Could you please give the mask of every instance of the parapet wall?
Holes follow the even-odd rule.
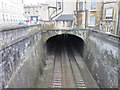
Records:
[[[4,31],[2,32],[8,33],[5,39],[3,40],[5,40],[10,37],[9,36],[10,34],[12,38],[15,38],[8,42],[10,43],[3,44],[5,45],[1,47],[0,52],[0,84],[0,88],[26,88],[35,87],[35,85],[37,77],[41,75],[44,65],[43,59],[44,57],[44,52],[41,37],[41,32],[39,28],[35,26],[30,26],[28,27],[21,27],[21,29],[15,29]],[[31,30],[31,32],[27,33],[27,30]],[[14,33],[16,38],[13,37]],[[14,31],[17,33],[18,33],[18,34],[15,34]],[[34,31],[34,32],[32,31],[33,29]],[[20,31],[20,35],[19,34],[19,33]],[[36,27],[36,31],[35,29]],[[9,33],[10,32],[12,33]]]
[[[86,64],[87,65],[90,72],[98,84],[101,88],[118,88],[118,81],[120,77],[118,72],[119,68],[119,63],[117,62],[120,62],[120,51],[119,53],[120,49],[120,37],[115,36],[107,34],[105,34],[95,31],[89,31],[88,36],[87,34],[86,44],[84,50],[84,54],[83,58]]]
[[[37,24],[39,25],[32,25],[20,26],[16,26],[12,27],[14,26],[10,27],[0,28],[0,47],[2,47],[6,45],[11,43],[13,41],[25,36],[29,34],[33,31],[35,31],[39,29],[40,27],[41,29],[41,25]]]

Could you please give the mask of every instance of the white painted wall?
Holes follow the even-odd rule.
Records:
[[[24,6],[24,17],[25,15],[26,19],[29,19],[30,16],[38,16],[38,19],[41,20],[48,21],[49,20],[48,17],[48,4],[38,4],[36,5],[28,5]],[[36,13],[36,11],[37,11],[37,12]],[[29,12],[29,13],[28,14],[28,12]]]
[[[46,21],[48,21],[49,20],[48,15],[48,5],[46,4],[41,4],[40,13],[40,19]]]
[[[0,0],[0,24],[1,26],[4,25],[2,26],[7,25],[18,24],[20,21],[24,19],[23,14],[24,10],[23,12],[23,5],[22,0]],[[3,16],[4,14],[4,18],[3,20]]]
[[[63,12],[62,14],[74,14],[74,12],[76,9],[76,2],[73,0],[73,2],[64,1],[63,7],[64,5]]]
[[[64,21],[66,22],[60,21],[56,22],[55,23],[55,28],[58,29],[69,29],[73,28],[73,26],[74,22],[73,21],[70,27],[68,26],[69,22]]]
[[[74,12],[76,9],[76,0],[63,0],[63,3],[63,12],[60,14],[74,14]],[[50,0],[46,0],[46,4],[50,5],[48,6],[56,7],[56,2],[57,1],[57,2],[62,1],[62,0]],[[50,13],[51,13],[55,10],[52,9],[50,9]],[[57,10],[59,11],[57,13],[61,12],[61,10]],[[56,14],[55,12],[54,16]],[[60,15],[59,14],[59,16],[60,16]]]

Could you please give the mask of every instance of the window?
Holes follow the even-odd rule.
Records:
[[[14,22],[14,16],[12,17],[13,19]]]
[[[3,13],[3,21],[5,21],[5,15]]]
[[[2,14],[0,12],[0,20],[2,20]]]
[[[10,16],[11,21],[12,21],[12,17]]]
[[[8,22],[8,16],[6,14],[6,19]]]
[[[112,19],[113,17],[113,8],[107,8],[106,11],[106,19]]]
[[[4,5],[2,1],[2,9],[4,9]]]
[[[90,16],[90,25],[95,25],[95,16]]]
[[[83,2],[79,2],[79,10],[83,10]]]
[[[96,8],[96,0],[92,0],[91,3],[91,10],[95,10]]]
[[[61,2],[57,2],[58,4],[58,9],[61,9]]]

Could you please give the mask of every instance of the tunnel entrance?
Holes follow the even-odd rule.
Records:
[[[68,34],[60,34],[62,35],[57,35],[50,38],[46,41],[46,57],[47,59],[45,60],[46,66],[43,74],[44,74],[41,80],[38,88],[42,88],[40,87],[47,88],[45,87],[50,88],[97,88],[97,84],[96,84],[88,71],[88,69],[86,69],[85,65],[82,59],[84,45],[84,41],[81,38],[74,35]],[[44,82],[43,80],[44,77]]]
[[[50,54],[62,52],[64,49],[65,48],[69,50],[72,49],[77,50],[80,54],[82,57],[84,48],[84,43],[83,39],[77,36],[70,34],[60,34],[62,35],[57,35],[50,38],[46,41],[47,54],[49,54],[50,56]]]

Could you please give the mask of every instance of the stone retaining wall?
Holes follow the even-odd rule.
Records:
[[[118,78],[120,78],[118,71],[119,66],[118,62],[120,62],[120,58],[119,54],[120,56],[119,50],[120,52],[120,37],[114,36],[107,34],[102,33],[95,31],[89,31],[88,36],[87,34],[86,44],[84,49],[84,53],[83,58],[85,62],[88,67],[89,70],[96,81],[101,88],[118,88],[119,84],[118,86]]]
[[[120,77],[119,75],[120,57],[120,37],[104,33],[98,32],[99,31],[89,30],[57,30],[48,30],[44,32],[44,41],[46,41],[50,38],[56,35],[61,34],[71,34],[79,37],[84,40],[85,44],[83,56],[83,60],[84,60],[89,70],[93,77],[101,88],[118,88],[118,81]]]
[[[101,88],[117,88],[118,86],[118,78],[120,78],[118,71],[119,71],[120,56],[120,37],[114,36],[107,34],[101,33],[97,31],[89,30],[81,30],[83,31],[78,30],[74,31],[75,30],[70,30],[62,32],[62,30],[60,31],[54,31],[40,30],[40,26],[38,25],[34,25],[32,26],[18,27],[5,30],[2,29],[0,32],[1,39],[3,43],[0,49],[0,88],[4,87],[21,88],[26,88],[35,87],[35,84],[38,78],[38,76],[42,75],[42,71],[44,66],[45,50],[45,43],[47,39],[55,35],[65,33],[72,34],[82,38],[85,42],[85,46],[83,55],[83,59],[85,62],[89,70],[93,77]]]
[[[19,33],[20,31],[20,34],[17,38],[17,34],[14,35],[16,35],[16,39],[15,37],[14,40],[9,41],[9,44],[4,45],[0,50],[0,84],[0,88],[8,87],[11,88],[26,88],[35,87],[35,83],[37,78],[42,74],[42,72],[44,65],[44,60],[43,62],[44,56],[44,50],[41,38],[41,32],[39,28],[37,28],[37,30],[28,34],[27,35],[27,30],[35,30],[36,26],[35,27],[31,26],[32,27],[22,27],[21,29],[17,29],[16,32],[15,29],[10,31],[11,30],[4,31],[3,33],[8,31],[9,32],[7,38],[8,38],[11,33],[11,38],[14,33],[13,32]],[[24,30],[25,28],[25,32]],[[26,36],[23,36],[24,35]],[[22,38],[19,38],[20,37]]]

